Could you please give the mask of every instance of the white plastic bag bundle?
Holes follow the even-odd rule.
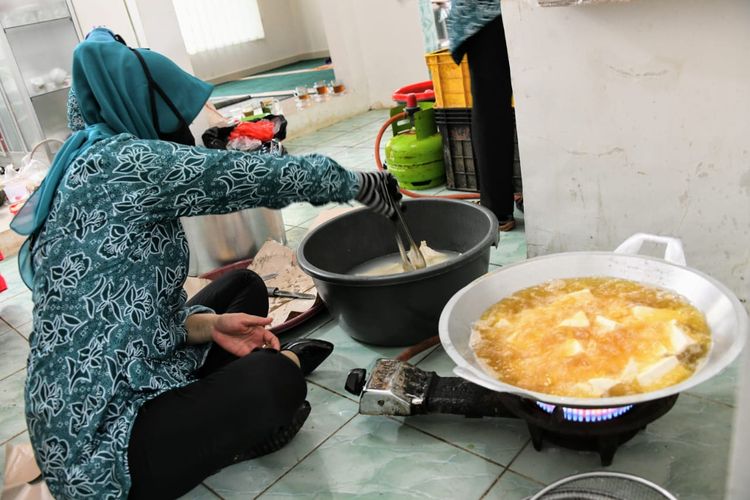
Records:
[[[35,159],[29,154],[23,158],[20,167],[16,168],[12,165],[7,166],[0,182],[8,200],[12,203],[22,201],[29,197],[39,186],[48,172],[50,166],[48,163]]]
[[[230,140],[227,145],[227,150],[253,151],[261,147],[262,143],[260,140],[244,136],[242,136],[235,139]]]

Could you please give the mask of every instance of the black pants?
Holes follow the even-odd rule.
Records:
[[[514,112],[512,106],[512,92],[509,63],[502,17],[498,16],[495,20],[488,24],[466,42],[473,102],[472,117],[472,140],[479,177],[481,204],[491,210],[501,222],[509,219],[513,213]]]
[[[288,425],[305,398],[307,389],[302,373],[292,361],[275,351],[258,350],[240,359],[214,345],[209,353],[206,363],[199,373],[200,380],[181,388],[169,391],[147,402],[140,410],[135,421],[129,444],[128,456],[132,482],[129,499],[165,499],[178,497],[188,492],[208,476],[237,461],[238,456],[265,440],[280,427]],[[218,313],[239,312],[263,316],[268,313],[268,300],[265,285],[258,275],[249,271],[237,271],[216,280],[194,297],[190,303],[206,305]]]

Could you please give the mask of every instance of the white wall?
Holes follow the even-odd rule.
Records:
[[[328,46],[333,59],[337,76],[342,78],[355,97],[351,100],[353,112],[371,107],[392,106],[391,93],[404,84],[430,79],[424,60],[424,48],[417,0],[258,0],[267,38],[236,47],[226,58],[194,57],[187,59],[184,49],[176,46],[183,43],[173,12],[172,0],[73,0],[83,31],[94,24],[107,24],[120,31],[131,45],[149,46],[175,58],[177,63],[205,80],[309,53],[323,51]],[[150,35],[143,32],[147,24]],[[159,32],[161,23],[166,28]]]
[[[305,55],[325,53],[328,49],[320,0],[258,0],[266,39],[247,42],[226,50],[191,56],[191,66],[198,77],[209,80],[227,75],[244,73],[253,68],[263,68],[278,62],[285,63]],[[70,0],[75,10],[83,35],[97,25],[105,25],[123,36],[131,46],[145,46],[141,40],[145,35],[139,31],[138,24],[143,22],[133,5],[140,3],[133,0]],[[153,6],[142,5],[141,10],[152,7],[160,12],[173,12],[172,0],[153,0]],[[145,22],[174,24],[176,18],[158,17],[148,17]]]
[[[403,85],[429,79],[429,75],[424,59],[424,48],[418,4],[418,0],[359,0],[355,2],[336,0],[320,0],[323,8],[326,33],[337,77],[343,79],[349,88],[358,93],[368,106],[379,107],[392,106],[391,93]]]
[[[322,10],[320,0],[293,0],[293,6],[297,15],[298,23],[302,35],[300,39],[300,50],[307,53],[314,52],[328,51],[328,44],[325,31],[324,18],[324,13]]]
[[[127,5],[121,0],[70,0],[74,10],[75,16],[80,27],[83,37],[94,28],[98,26],[106,26],[116,33],[120,34],[130,46],[140,46],[128,14]]]
[[[525,0],[503,0],[502,4],[512,69],[524,186],[526,234],[531,255],[563,251],[613,248],[630,234],[641,231],[678,236],[684,240],[689,265],[709,273],[731,287],[744,300],[750,296],[750,67],[750,2],[743,0],[640,0],[583,7],[538,8]]]
[[[289,60],[298,56],[328,50],[318,0],[258,0],[258,4],[266,38],[242,43],[230,48],[224,48],[219,52],[208,52],[191,56],[196,75],[204,79],[213,79],[244,72],[251,68],[263,67],[270,64]]]
[[[128,10],[136,33],[141,42],[141,46],[150,48],[166,56],[188,73],[194,74],[194,69],[188,56],[176,16],[172,0],[124,0],[128,6]]]

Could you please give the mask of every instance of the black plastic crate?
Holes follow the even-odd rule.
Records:
[[[435,119],[443,139],[443,154],[448,188],[461,191],[479,192],[480,180],[475,165],[475,156],[471,140],[471,108],[435,108]],[[522,192],[520,164],[517,135],[514,129],[514,168],[513,175],[514,191]]]
[[[475,167],[475,157],[471,139],[471,108],[435,108],[435,119],[443,139],[443,156],[448,188],[454,190],[475,192],[479,191],[479,179]]]

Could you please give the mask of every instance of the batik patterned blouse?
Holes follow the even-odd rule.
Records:
[[[193,382],[196,369],[203,364],[209,345],[186,345],[185,319],[196,310],[188,310],[182,286],[187,274],[188,248],[179,217],[225,213],[258,206],[279,208],[297,200],[318,204],[350,201],[359,189],[357,177],[327,158],[317,155],[298,157],[267,156],[183,146],[121,134],[100,141],[73,162],[62,181],[47,220],[32,250],[36,272],[33,287],[34,319],[25,395],[27,424],[37,457],[51,491],[58,499],[105,498],[126,498],[130,486],[127,453],[130,432],[139,407],[162,392]]]
[[[72,87],[71,87],[68,94],[67,103],[67,122],[68,128],[72,131],[77,131],[85,129],[85,122],[80,110],[77,98]]]
[[[456,63],[460,63],[466,51],[465,42],[471,37],[496,18],[501,15],[500,0],[452,0],[451,9],[447,21],[447,26],[451,53]]]

